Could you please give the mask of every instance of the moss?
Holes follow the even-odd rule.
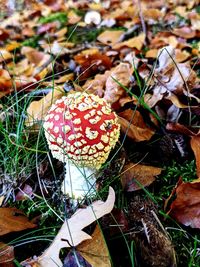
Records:
[[[21,43],[22,46],[27,46],[35,48],[38,46],[38,41],[40,37],[37,35],[35,36],[30,38]]]
[[[67,14],[63,12],[58,12],[54,13],[50,15],[47,17],[41,17],[38,22],[42,24],[49,23],[55,21],[59,21],[61,25],[62,25],[66,24],[67,20]]]

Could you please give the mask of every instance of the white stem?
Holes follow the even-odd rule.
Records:
[[[85,195],[90,195],[95,192],[95,184],[96,180],[95,176],[96,170],[94,169],[89,168],[85,167],[78,167],[72,164],[68,161],[65,165],[65,175],[61,190],[65,195],[69,195],[70,198],[75,199],[82,199]]]

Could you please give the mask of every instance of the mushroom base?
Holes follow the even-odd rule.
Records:
[[[77,167],[69,162],[65,164],[65,176],[62,184],[61,191],[66,195],[73,199],[83,199],[85,195],[86,196],[90,196],[95,193],[95,182],[96,184],[95,174],[96,170],[91,168],[84,167]]]

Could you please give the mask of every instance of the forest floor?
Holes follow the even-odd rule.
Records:
[[[23,266],[42,267],[46,266],[85,267],[158,267],[200,267],[200,261],[200,86],[199,82],[200,26],[200,10],[199,1],[171,1],[119,0],[89,1],[54,1],[46,0],[41,3],[33,1],[1,2],[0,47],[0,235],[0,266]],[[53,158],[46,141],[43,125],[49,108],[56,100],[75,92],[82,92],[95,95],[105,100],[116,114],[120,129],[120,137],[107,160],[96,173],[96,191],[78,200],[72,200],[62,192],[61,187],[65,171],[64,163]],[[82,229],[88,234],[86,239]],[[90,215],[93,206],[94,216]],[[50,250],[43,253],[50,245]]]

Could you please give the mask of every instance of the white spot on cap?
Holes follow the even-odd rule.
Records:
[[[55,133],[59,133],[59,127],[57,125],[55,128],[54,126],[54,131]]]
[[[91,130],[91,128],[87,127],[86,128],[86,132],[85,133],[87,138],[91,140],[96,139],[98,135],[98,131]]]
[[[79,118],[77,118],[73,120],[73,123],[76,124],[80,124],[81,123],[81,119]]]
[[[64,125],[63,128],[63,133],[67,133],[70,132],[71,129],[69,125]]]
[[[59,115],[55,115],[54,119],[57,121],[61,118],[60,117]]]

